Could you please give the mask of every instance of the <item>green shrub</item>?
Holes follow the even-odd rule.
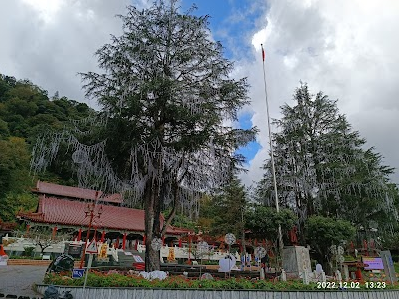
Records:
[[[24,249],[24,251],[23,255],[28,257],[32,257],[34,253],[35,249],[35,247],[33,246],[25,246]]]
[[[302,290],[321,290],[316,283],[304,284],[301,280],[281,281],[276,282],[265,280],[238,278],[202,280],[197,279],[193,280],[180,276],[170,276],[163,280],[156,279],[151,281],[139,276],[118,274],[107,274],[99,272],[90,272],[88,276],[87,286],[96,287],[127,287],[159,289],[199,289],[232,290],[252,290],[279,291]],[[47,274],[44,280],[44,284],[49,284],[71,286],[83,286],[84,278],[72,279],[70,273],[65,273],[55,274]],[[386,288],[393,289],[399,289],[399,284],[393,286],[387,283]],[[364,284],[360,284],[361,289],[365,289]],[[324,291],[331,291],[331,289],[327,289]]]

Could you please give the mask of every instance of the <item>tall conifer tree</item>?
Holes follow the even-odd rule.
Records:
[[[151,246],[152,239],[161,237],[179,205],[186,209],[195,209],[197,200],[204,192],[220,185],[230,177],[231,170],[241,162],[243,157],[234,154],[236,149],[254,139],[256,129],[246,130],[233,129],[228,123],[237,120],[237,110],[248,102],[247,93],[248,87],[246,79],[234,80],[229,77],[234,64],[224,58],[221,44],[212,40],[208,24],[208,16],[198,17],[192,15],[190,11],[181,15],[176,0],[166,2],[156,1],[152,7],[142,10],[129,6],[126,16],[120,16],[123,22],[123,33],[120,37],[112,36],[112,42],[101,47],[96,53],[102,73],[82,73],[87,96],[97,100],[102,110],[100,120],[94,119],[85,123],[94,126],[100,124],[97,140],[102,138],[102,142],[93,143],[86,131],[73,130],[58,139],[69,141],[74,152],[72,157],[76,163],[82,185],[125,193],[126,204],[134,205],[142,201],[145,211],[146,255],[146,271],[159,270],[159,254]],[[168,205],[174,208],[161,227],[160,212]],[[36,156],[40,157],[46,149],[37,147]],[[54,147],[47,148],[50,157],[55,157]],[[81,140],[91,141],[90,147]],[[77,133],[81,135],[81,139],[76,137]]]
[[[305,220],[312,215],[319,215],[350,220],[356,227],[367,229],[371,227],[382,229],[389,228],[393,220],[397,218],[397,212],[392,199],[393,195],[389,183],[388,175],[392,173],[393,169],[382,165],[382,158],[371,149],[364,150],[366,140],[360,137],[359,132],[353,130],[344,115],[338,113],[337,101],[333,101],[321,92],[311,96],[307,84],[302,84],[296,90],[293,98],[295,105],[291,106],[286,104],[281,107],[283,117],[275,122],[279,132],[273,135],[274,152],[276,163],[276,174],[281,205],[291,208],[298,214],[302,238]],[[258,187],[258,193],[266,205],[273,205],[274,201],[272,189],[272,181],[270,161],[265,164],[265,175]]]

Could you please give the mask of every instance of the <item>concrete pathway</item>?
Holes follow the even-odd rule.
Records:
[[[29,296],[33,297],[35,296],[40,297],[37,293],[32,290],[32,285],[35,283],[43,283],[44,276],[47,266],[29,266],[9,265],[7,266],[0,266],[0,293],[7,294],[22,296]]]

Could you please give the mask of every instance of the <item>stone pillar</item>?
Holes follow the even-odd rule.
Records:
[[[265,278],[265,274],[264,269],[262,266],[260,269],[260,279],[264,280]]]
[[[282,281],[286,281],[287,280],[286,273],[284,269],[283,268],[281,273],[280,280]]]
[[[342,276],[340,271],[338,270],[335,271],[335,276],[337,281],[340,282],[342,281]]]
[[[321,274],[321,276],[322,282],[326,282],[326,276],[324,270]]]
[[[283,267],[286,272],[294,275],[299,278],[305,272],[311,272],[311,266],[309,253],[309,249],[305,247],[301,246],[288,246],[283,248],[283,257],[282,259],[283,263]]]
[[[343,267],[344,277],[345,281],[347,281],[351,278],[349,276],[349,272],[348,265],[345,265],[344,263]]]

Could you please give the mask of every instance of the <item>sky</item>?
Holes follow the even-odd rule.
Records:
[[[236,62],[232,76],[236,78],[247,77],[250,85],[249,96],[252,103],[240,111],[238,127],[246,128],[257,126],[260,131],[256,141],[240,151],[247,156],[247,173],[241,176],[242,181],[248,185],[262,178],[261,166],[269,156],[267,120],[260,44],[264,44],[266,53],[265,65],[271,118],[281,118],[279,107],[285,103],[290,103],[295,89],[302,81],[307,83],[312,93],[322,91],[332,99],[337,99],[340,112],[346,115],[349,122],[367,141],[367,146],[372,147],[383,156],[385,164],[399,169],[399,99],[399,57],[397,32],[399,28],[399,1],[393,0],[228,0],[181,0],[182,10],[186,10],[195,2],[198,8],[195,14],[210,15],[210,28],[214,39],[223,42],[225,57]],[[99,71],[94,53],[99,47],[109,42],[111,34],[118,36],[121,32],[121,21],[114,15],[126,13],[126,5],[131,4],[142,8],[151,4],[153,0],[2,0],[0,4],[0,73],[22,79],[29,79],[35,84],[47,90],[51,97],[57,90],[61,96],[95,105],[84,97],[78,72]],[[395,183],[399,183],[399,171],[391,177]]]

